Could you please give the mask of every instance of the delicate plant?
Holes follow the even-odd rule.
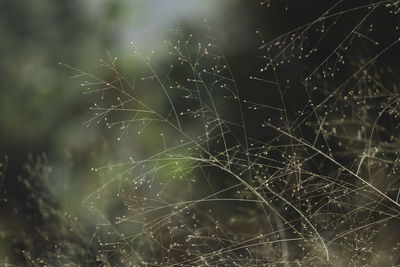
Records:
[[[382,26],[379,19],[382,14],[398,19],[399,0],[356,3],[337,1],[317,18],[306,24],[267,41],[260,29],[255,33],[260,37],[258,71],[249,75],[250,82],[262,92],[251,92],[252,88],[241,88],[221,47],[211,31],[199,38],[180,29],[174,29],[172,39],[164,42],[170,58],[167,63],[155,63],[157,51],[145,56],[132,45],[133,51],[146,67],[135,85],[119,71],[117,59],[110,56],[101,62],[105,72],[101,77],[67,66],[77,72],[77,77],[83,77],[82,88],[96,99],[91,109],[95,115],[86,124],[104,123],[107,128],[120,130],[116,141],[126,146],[132,144],[132,156],[122,162],[92,169],[104,179],[103,183],[82,201],[98,223],[93,235],[86,244],[87,251],[95,251],[92,258],[104,265],[183,266],[333,265],[338,266],[380,264],[392,265],[399,264],[399,238],[389,232],[398,231],[400,211],[400,181],[398,173],[399,143],[398,132],[399,118],[398,65],[389,65],[387,56],[399,47],[398,21],[392,20],[384,24],[393,34],[384,38],[373,28]],[[133,149],[146,142],[149,155],[139,158]]]

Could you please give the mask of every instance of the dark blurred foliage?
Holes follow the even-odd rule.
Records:
[[[96,126],[86,129],[82,123],[90,117],[87,112],[91,98],[82,95],[79,81],[68,78],[75,73],[57,63],[62,62],[90,73],[102,71],[97,68],[99,58],[108,58],[105,48],[109,50],[112,57],[121,57],[120,72],[130,79],[135,79],[135,72],[143,67],[135,61],[130,62],[129,53],[120,48],[130,46],[122,43],[129,37],[123,29],[140,26],[123,24],[129,16],[137,16],[150,21],[157,18],[147,17],[128,3],[121,1],[103,2],[101,8],[93,9],[77,0],[63,1],[59,0],[25,1],[1,0],[0,5],[0,108],[0,156],[7,156],[6,173],[0,176],[1,189],[0,214],[0,261],[7,257],[9,262],[24,263],[31,261],[26,253],[27,246],[38,247],[29,253],[54,264],[101,264],[101,259],[95,257],[96,245],[91,246],[91,226],[77,226],[75,216],[63,210],[72,210],[78,214],[80,209],[78,205],[95,184],[101,184],[88,169],[94,166],[101,166],[126,155],[128,148],[121,152],[108,138],[115,140],[115,132]],[[266,105],[279,101],[279,97],[265,90],[263,85],[248,78],[265,66],[260,48],[261,42],[256,29],[268,40],[314,20],[329,7],[339,1],[273,1],[270,7],[260,7],[258,1],[223,1],[218,8],[220,13],[208,19],[211,30],[220,43],[221,49],[226,55],[243,99],[254,101],[262,99]],[[319,45],[320,55],[296,61],[283,67],[279,72],[281,81],[289,80],[297,82],[285,100],[293,118],[299,107],[304,107],[307,98],[301,85],[305,75],[310,73],[348,33],[346,29],[358,22],[368,11],[360,10],[340,19],[336,28]],[[388,17],[386,12],[376,13],[367,24],[376,25],[374,36],[383,47],[398,37],[398,32],[385,30],[399,22],[397,17]],[[196,16],[167,21],[172,24],[177,24],[186,33],[201,39],[208,31],[201,21],[208,14],[196,14]],[[377,61],[374,67],[392,71],[384,80],[391,86],[394,77],[399,74],[399,48],[386,54]],[[249,117],[247,128],[249,136],[261,140],[267,140],[271,137],[259,131],[260,124],[266,119],[264,115],[257,115],[245,109],[245,117]],[[359,41],[352,49],[356,58],[368,57],[379,49]],[[334,83],[340,83],[356,66],[348,64]],[[152,148],[132,139],[133,147],[139,147],[139,153],[145,154]],[[343,10],[349,10],[360,4],[349,1],[339,7]],[[168,57],[160,57],[160,67],[168,66],[170,62]],[[178,71],[171,74],[177,81],[185,75]],[[225,209],[226,214],[237,208],[232,205]],[[64,255],[66,259],[50,259],[55,255]],[[216,181],[215,188],[223,188],[224,178],[219,185]],[[176,104],[181,109],[186,107],[184,102]],[[45,250],[54,252],[46,255]],[[142,44],[144,50],[150,48]],[[83,254],[75,255],[78,250]]]
[[[39,193],[45,195],[46,188],[37,180],[39,175],[33,175],[22,168],[28,161],[28,154],[39,155],[46,153],[50,158],[58,177],[46,177],[55,191],[49,193],[48,199],[41,199],[45,203],[57,203],[64,197],[63,192],[72,179],[71,174],[79,172],[79,168],[88,169],[84,164],[89,156],[86,151],[90,143],[77,143],[81,146],[78,150],[71,139],[79,138],[79,130],[83,120],[82,115],[87,108],[87,100],[82,97],[78,87],[63,67],[59,66],[58,62],[67,62],[72,65],[90,69],[96,64],[95,60],[106,46],[113,46],[113,39],[99,26],[95,17],[88,16],[89,6],[83,4],[79,1],[0,1],[0,32],[1,36],[0,47],[2,53],[0,66],[0,149],[2,156],[8,155],[7,170],[3,178],[2,196],[9,201],[2,203],[0,208],[1,216],[0,227],[2,232],[7,234],[1,243],[1,257],[8,256],[14,261],[13,255],[20,255],[24,245],[13,245],[12,239],[19,238],[13,233],[22,230],[22,238],[28,240],[27,235],[35,242],[40,232],[39,225],[52,223],[56,228],[50,231],[57,231],[57,219],[37,217],[39,207],[31,194]],[[82,164],[73,170],[75,160],[82,160]],[[60,203],[49,205],[49,209],[61,208]],[[36,184],[36,187],[25,187],[24,182]],[[114,18],[105,16],[101,19],[112,22]],[[72,152],[76,152],[77,157],[72,161]]]

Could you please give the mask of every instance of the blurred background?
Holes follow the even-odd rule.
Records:
[[[0,218],[0,258],[2,262],[7,257],[9,262],[19,262],[24,244],[16,245],[17,239],[13,240],[21,228],[32,236],[38,234],[37,226],[44,222],[34,216],[39,208],[29,204],[35,181],[39,177],[30,178],[33,174],[25,168],[26,164],[46,159],[46,163],[38,163],[48,166],[50,185],[57,199],[50,200],[61,210],[68,210],[79,215],[81,211],[81,200],[98,185],[97,176],[89,170],[109,162],[115,162],[121,148],[115,141],[115,136],[109,134],[104,126],[85,127],[84,123],[93,115],[89,110],[92,101],[86,96],[82,94],[81,81],[69,78],[76,74],[58,63],[63,63],[93,74],[98,70],[100,58],[108,58],[106,50],[113,56],[121,58],[124,70],[138,70],[137,64],[132,57],[131,41],[145,52],[161,47],[163,40],[167,39],[171,28],[177,26],[185,27],[196,34],[196,27],[206,18],[222,30],[222,38],[233,38],[231,34],[243,36],[231,42],[232,49],[240,49],[247,45],[247,37],[252,10],[242,4],[239,9],[237,1],[198,1],[194,0],[150,1],[126,1],[122,0],[104,1],[91,0],[87,1],[61,1],[57,0],[23,1],[1,0],[0,5],[0,54],[0,152],[2,159]],[[23,181],[27,178],[33,180],[33,185],[26,186]],[[45,190],[40,183],[35,190]]]
[[[89,73],[99,73],[99,60],[117,57],[119,61],[118,66],[132,80],[138,79],[135,73],[140,72],[145,66],[132,56],[132,43],[146,54],[162,46],[163,40],[170,39],[170,28],[179,27],[194,35],[204,33],[204,19],[206,19],[228,59],[240,87],[246,95],[257,98],[266,94],[256,90],[257,86],[247,78],[262,66],[257,58],[260,40],[256,33],[256,29],[262,29],[264,38],[269,39],[314,19],[334,1],[302,1],[302,5],[290,0],[287,12],[285,3],[278,1],[269,8],[260,8],[259,1],[213,0],[149,0],[145,1],[111,0],[66,1],[56,0],[22,1],[0,0],[0,143],[1,168],[0,235],[0,262],[6,258],[11,262],[20,262],[24,245],[17,246],[12,239],[21,228],[40,236],[38,228],[43,218],[35,217],[37,206],[27,204],[32,197],[30,188],[41,187],[34,182],[24,183],[24,178],[47,173],[50,182],[47,186],[55,198],[50,200],[57,209],[81,216],[86,212],[81,209],[81,201],[101,183],[97,175],[91,169],[117,162],[132,153],[139,158],[153,148],[139,145],[133,140],[128,140],[123,147],[115,141],[118,135],[102,125],[85,127],[84,123],[94,115],[88,108],[94,103],[90,96],[84,95],[80,80],[70,78],[77,74],[59,62]],[[287,69],[288,73],[296,69],[295,65]],[[164,61],[161,55],[158,60]]]

